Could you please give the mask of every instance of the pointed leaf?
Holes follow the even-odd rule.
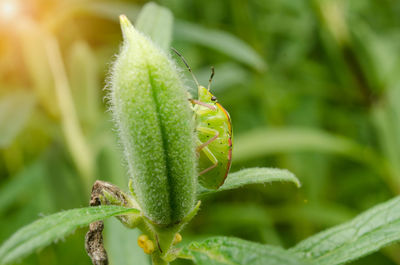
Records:
[[[265,70],[266,64],[261,56],[250,46],[242,40],[231,34],[223,31],[209,29],[184,21],[176,21],[174,29],[175,37],[178,39],[199,44],[221,52],[243,63],[260,71]]]
[[[84,125],[88,124],[92,125],[96,122],[100,112],[101,94],[100,96],[101,89],[101,85],[99,82],[99,63],[94,52],[86,41],[76,41],[71,46],[67,60],[68,70],[70,85],[75,107],[77,111],[79,119],[84,122]]]
[[[301,257],[308,258],[314,261],[318,264],[327,265],[343,264],[361,257],[378,250],[383,247],[392,243],[400,241],[400,196],[374,207],[350,221],[343,224],[324,231],[301,242],[291,250]]]
[[[152,2],[145,5],[140,12],[135,25],[138,30],[146,35],[151,38],[153,42],[159,45],[164,51],[168,51],[171,42],[172,36],[173,20],[173,16],[170,10],[164,7],[162,7]]]
[[[198,188],[198,195],[204,195],[220,191],[235,189],[245,185],[254,184],[261,184],[274,182],[278,181],[283,182],[290,182],[294,183],[297,187],[301,186],[300,182],[295,175],[287,170],[274,168],[249,168],[234,173],[230,173],[227,178],[224,184],[217,190],[211,190],[201,187]]]
[[[235,162],[240,161],[246,161],[268,155],[280,153],[308,151],[337,154],[359,162],[364,163],[382,173],[382,159],[372,150],[366,146],[361,145],[351,139],[341,136],[332,134],[321,130],[308,128],[292,127],[294,128],[286,128],[282,129],[278,128],[258,129],[245,134],[241,135],[236,138],[233,157]]]
[[[181,258],[188,258],[193,260],[195,264],[202,265],[221,265],[225,264],[234,265],[280,265],[284,264],[287,265],[294,264],[292,265],[313,264],[302,260],[292,253],[281,248],[251,242],[236,238],[224,237],[215,237],[206,240],[200,243],[194,242],[184,248],[181,254]]]
[[[100,206],[98,207],[91,207],[74,209],[50,215],[40,219],[20,229],[12,236],[0,246],[0,264],[7,264],[21,258],[39,248],[45,247],[55,241],[63,238],[78,228],[89,224],[95,221],[104,219],[111,216],[120,215],[131,213],[135,214],[139,214],[139,210],[126,208],[117,206]]]
[[[14,139],[17,135],[23,128],[31,114],[35,104],[35,98],[32,93],[20,91],[11,93],[0,98],[0,148],[4,148],[11,144]]]

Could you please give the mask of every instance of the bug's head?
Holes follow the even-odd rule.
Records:
[[[217,101],[217,98],[206,88],[202,86],[199,86],[198,89],[198,99],[203,102],[214,103],[218,102]]]

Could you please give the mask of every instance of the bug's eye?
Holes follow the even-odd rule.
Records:
[[[212,96],[211,99],[212,101],[216,101],[218,99],[214,96]]]

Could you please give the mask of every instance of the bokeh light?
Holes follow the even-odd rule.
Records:
[[[3,0],[1,1],[0,2],[0,20],[3,21],[9,21],[16,17],[18,14],[20,10],[20,4],[18,1],[14,0]]]

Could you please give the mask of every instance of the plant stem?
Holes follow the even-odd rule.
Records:
[[[155,265],[169,265],[169,262],[166,261],[161,258],[158,254],[154,254],[152,257],[152,264]]]
[[[55,85],[55,90],[61,115],[63,132],[69,149],[73,159],[79,171],[86,189],[89,190],[92,184],[94,173],[94,164],[92,151],[89,146],[86,140],[81,127],[79,123],[79,119],[76,111],[71,93],[71,89],[69,84],[60,49],[57,39],[49,35],[46,40],[46,49],[48,57],[48,61],[53,74]]]

